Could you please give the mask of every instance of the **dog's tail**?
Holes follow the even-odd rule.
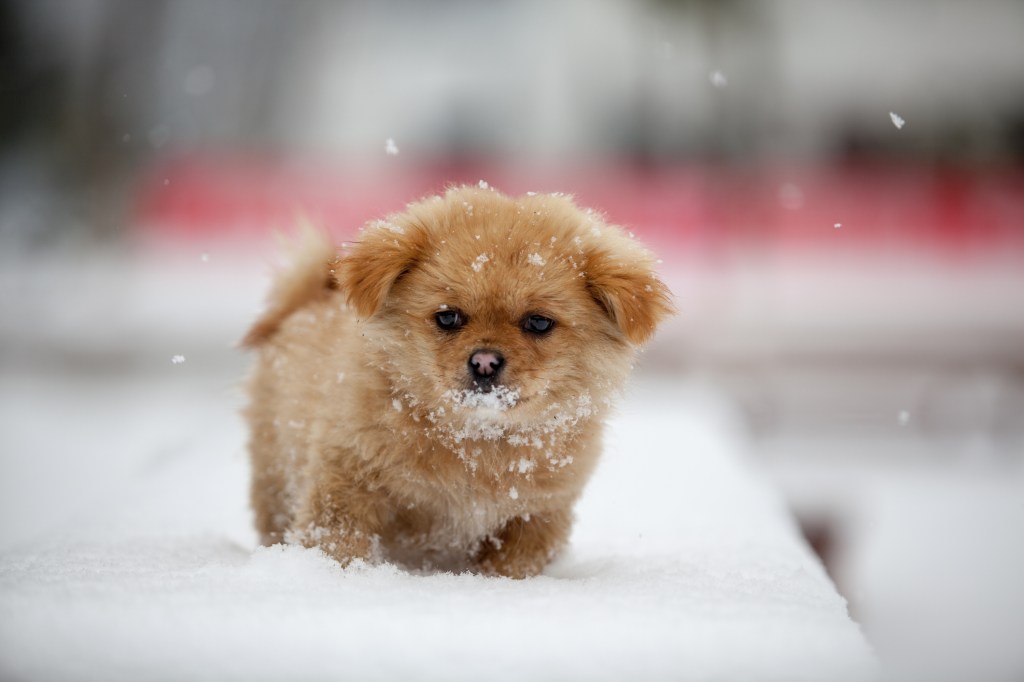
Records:
[[[241,342],[242,347],[256,347],[272,336],[287,317],[307,303],[323,296],[328,291],[337,287],[337,283],[333,271],[334,264],[337,258],[337,250],[330,237],[324,232],[304,222],[289,249],[289,266],[276,276],[269,292],[265,311],[256,321]]]

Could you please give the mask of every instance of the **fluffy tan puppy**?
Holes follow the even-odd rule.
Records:
[[[473,571],[521,578],[539,573],[569,538],[573,506],[598,461],[604,416],[626,379],[637,351],[671,309],[668,290],[654,275],[652,255],[620,231],[561,195],[506,196],[489,189],[462,187],[408,206],[406,212],[369,224],[342,256],[326,237],[308,234],[293,263],[273,284],[267,309],[244,341],[258,350],[247,417],[251,428],[252,499],[262,543],[296,542],[319,547],[344,565],[356,558],[393,561],[411,567]]]

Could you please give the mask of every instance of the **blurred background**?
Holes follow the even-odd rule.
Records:
[[[639,382],[700,386],[732,405],[744,425],[750,460],[775,482],[890,671],[935,669],[952,678],[1024,676],[1024,154],[1024,3],[1014,0],[591,0],[539,1],[4,0],[0,13],[0,548],[23,542],[81,509],[111,481],[91,473],[98,458],[131,472],[143,449],[158,455],[188,429],[181,405],[230,399],[248,360],[232,348],[259,307],[275,247],[270,235],[305,215],[346,239],[363,223],[454,182],[485,182],[507,193],[565,191],[629,229],[658,252],[681,312],[653,343],[639,369]],[[152,406],[141,423],[122,424],[117,416],[140,403]]]

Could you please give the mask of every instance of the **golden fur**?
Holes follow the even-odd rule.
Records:
[[[573,506],[599,458],[603,418],[633,364],[635,352],[671,310],[668,291],[654,275],[652,255],[614,227],[560,195],[528,195],[512,199],[493,190],[462,187],[408,206],[406,212],[367,225],[351,248],[340,256],[327,238],[309,231],[295,255],[293,266],[275,280],[267,310],[246,337],[245,344],[258,350],[247,417],[251,428],[252,502],[263,543],[290,541],[318,547],[344,564],[356,558],[396,561],[408,566],[466,570],[521,578],[539,573],[569,537]],[[506,362],[491,392],[475,390],[467,360],[479,348],[496,349]],[[441,330],[434,316],[444,310],[461,310],[466,324],[456,331]],[[545,336],[524,331],[523,320],[534,313],[556,321]]]

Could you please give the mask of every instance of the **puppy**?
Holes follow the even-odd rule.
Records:
[[[637,349],[671,311],[668,289],[654,276],[652,255],[618,229],[561,195],[506,196],[488,188],[462,187],[408,206],[405,212],[367,225],[341,257],[326,237],[308,233],[291,269],[276,278],[267,309],[243,342],[258,351],[247,416],[251,432],[252,502],[262,543],[295,542],[318,547],[344,565],[355,559],[392,561],[410,567],[475,572],[521,578],[539,573],[569,538],[573,506],[598,461],[603,421],[629,372]]]

